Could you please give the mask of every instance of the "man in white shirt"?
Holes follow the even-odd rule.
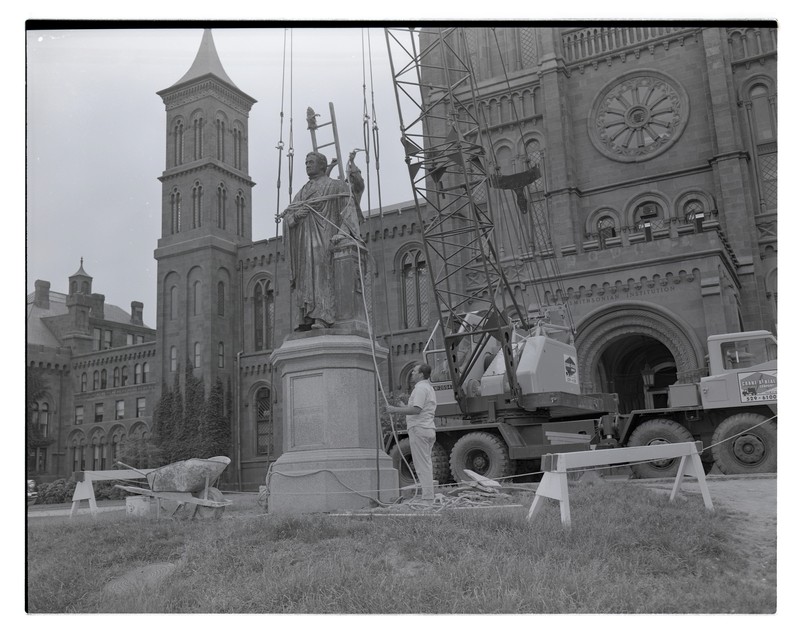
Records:
[[[436,407],[436,394],[430,382],[431,367],[425,363],[414,366],[411,373],[411,381],[415,384],[406,407],[387,406],[387,412],[405,415],[410,442],[412,457],[417,476],[422,489],[422,500],[426,502],[432,502],[434,498],[432,463],[431,456],[433,446],[435,442],[435,429],[434,418]]]

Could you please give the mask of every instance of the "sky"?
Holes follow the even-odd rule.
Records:
[[[157,179],[165,169],[166,123],[165,107],[157,92],[176,83],[191,66],[202,38],[202,25],[179,28],[28,30],[26,34],[27,76],[27,292],[33,292],[36,279],[49,280],[52,291],[67,292],[68,277],[77,271],[82,257],[85,271],[93,278],[93,291],[105,295],[105,301],[129,311],[131,300],[144,302],[144,323],[155,328],[156,262],[153,256],[161,230],[161,184]],[[249,115],[250,177],[257,183],[253,190],[253,241],[276,236],[275,213],[289,202],[289,185],[286,152],[292,139],[295,152],[293,193],[306,181],[302,160],[312,146],[305,119],[306,107],[314,107],[320,124],[330,121],[329,103],[333,102],[343,155],[365,147],[363,129],[365,110],[369,120],[370,164],[362,151],[355,160],[365,174],[369,169],[370,205],[378,207],[378,178],[383,207],[413,198],[400,141],[400,129],[383,29],[275,27],[267,28],[215,28],[211,31],[222,65],[234,84],[257,101]],[[378,176],[371,125],[374,118],[378,126],[380,171]],[[278,188],[279,141],[283,142],[280,192]],[[317,134],[321,143],[328,140],[330,128]]]

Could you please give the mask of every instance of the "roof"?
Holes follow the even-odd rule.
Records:
[[[66,304],[67,294],[50,290],[49,295],[50,307],[47,309],[34,305],[35,293],[31,293],[26,296],[26,321],[27,343],[55,347],[61,346],[59,341],[42,320],[51,317],[66,315],[68,311]],[[104,303],[104,320],[149,329],[148,325],[132,325],[130,313],[113,304]]]
[[[230,78],[225,71],[218,56],[211,32],[211,29],[204,29],[202,39],[194,61],[187,73],[170,88],[195,80],[210,74],[215,76],[232,87],[241,91]]]
[[[83,258],[81,258],[80,262],[80,266],[78,271],[70,277],[81,276],[89,278],[91,281],[92,277],[84,270],[83,265]]]
[[[35,306],[34,302],[35,294],[29,294],[26,298],[26,342],[30,344],[44,345],[50,347],[57,347],[61,346],[60,342],[43,322],[42,318],[66,314],[66,295],[50,291],[50,309]]]

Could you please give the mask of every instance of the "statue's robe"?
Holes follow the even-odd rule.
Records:
[[[284,217],[288,228],[287,235],[290,264],[290,283],[295,293],[295,305],[299,311],[299,324],[303,324],[305,318],[319,319],[329,324],[334,323],[335,311],[333,272],[333,249],[331,239],[338,234],[348,234],[359,228],[351,229],[354,206],[348,185],[344,182],[323,175],[308,181],[296,195]]]

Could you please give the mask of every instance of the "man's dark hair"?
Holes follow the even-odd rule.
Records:
[[[328,163],[327,157],[323,154],[319,152],[315,151],[310,151],[305,157],[314,157],[321,166],[327,167]]]
[[[421,363],[419,366],[419,370],[422,375],[423,375],[424,379],[430,379],[431,372],[432,370],[430,366],[426,363]]]

